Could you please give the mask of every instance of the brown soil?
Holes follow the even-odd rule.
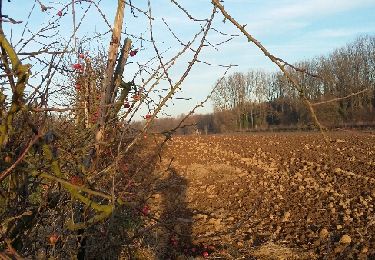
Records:
[[[164,257],[181,258],[188,256],[198,256],[206,252],[212,257],[217,256],[226,259],[240,258],[249,259],[289,259],[340,258],[375,259],[375,216],[374,212],[375,190],[375,134],[370,132],[329,132],[330,143],[326,144],[319,133],[293,133],[173,137],[168,146],[159,169],[168,168],[168,174],[165,178],[164,184],[154,195],[151,202],[155,216],[162,220],[169,231],[159,235],[159,242],[164,245]]]

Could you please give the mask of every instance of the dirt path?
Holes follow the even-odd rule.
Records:
[[[326,257],[330,259],[342,257],[357,258],[375,257],[375,216],[374,212],[375,188],[375,136],[370,133],[359,133],[338,132],[330,134],[332,142],[328,147],[322,140],[320,134],[308,133],[243,135],[221,136],[196,136],[174,137],[163,157],[162,168],[170,164],[170,173],[167,178],[167,184],[154,197],[162,207],[159,217],[169,225],[169,236],[163,238],[169,247],[166,254],[172,258],[203,255],[218,256],[228,259],[238,258],[275,259],[309,259]]]

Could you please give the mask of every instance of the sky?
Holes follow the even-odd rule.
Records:
[[[291,63],[311,59],[315,57],[325,55],[365,34],[375,35],[375,0],[224,0],[226,11],[241,24],[246,24],[247,31],[261,42],[271,53]],[[204,47],[198,59],[212,65],[201,63],[195,65],[175,97],[180,98],[189,98],[189,100],[172,100],[164,110],[160,117],[171,115],[174,116],[189,112],[195,105],[205,99],[218,79],[223,76],[225,69],[219,65],[238,65],[230,70],[229,73],[252,70],[277,71],[277,67],[273,64],[256,48],[227,20],[224,24],[222,14],[217,14],[212,26],[217,30],[228,35],[239,35],[232,37],[223,35],[214,31],[209,32],[208,41],[217,47],[208,46]],[[182,48],[170,32],[163,21],[164,20],[180,40],[186,43],[200,30],[202,22],[193,22],[169,0],[151,0],[152,16],[156,19],[152,21],[155,43],[162,54],[164,63]],[[4,24],[4,30],[7,35],[11,35],[14,43],[20,38],[26,21],[29,21],[27,26],[32,31],[37,30],[49,21],[59,19],[58,36],[50,37],[65,43],[73,30],[71,8],[60,18],[56,16],[56,12],[71,1],[65,0],[56,1],[41,0],[42,3],[51,8],[46,12],[42,12],[37,4],[28,20],[29,12],[34,4],[35,0],[12,0],[10,4],[4,1],[3,13],[8,14],[13,18],[24,22],[16,25]],[[125,79],[131,79],[139,68],[137,64],[143,64],[156,55],[151,42],[137,40],[134,35],[150,39],[149,20],[142,14],[135,10],[136,17],[132,16],[128,7],[125,17],[124,31],[133,41],[134,48],[141,48],[140,52],[132,59],[124,75]],[[76,4],[77,18],[78,22],[84,15],[83,22],[77,32],[77,36],[80,40],[97,32],[105,32],[108,28],[103,21],[101,13],[105,15],[109,23],[113,22],[117,0],[96,0],[101,11],[100,13],[94,6],[85,14],[88,3]],[[211,0],[175,0],[194,17],[204,19],[210,16],[212,8]],[[177,81],[187,66],[194,53],[190,52],[181,57],[169,74],[173,82]],[[83,42],[83,49],[93,51],[98,45],[107,48],[108,36],[96,41]],[[144,11],[148,10],[147,1],[142,0],[131,2]],[[198,113],[210,113],[214,108],[209,101]],[[142,78],[147,78],[146,70],[135,79],[140,83]],[[30,43],[24,50],[36,48],[36,43]],[[163,83],[160,88],[168,87],[167,83]],[[231,41],[216,45],[231,38]],[[141,113],[147,113],[147,107]],[[154,62],[154,66],[159,64]]]

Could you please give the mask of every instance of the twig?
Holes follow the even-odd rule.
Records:
[[[229,20],[233,25],[239,29],[248,40],[250,42],[254,43],[263,53],[266,56],[274,63],[275,63],[284,74],[286,78],[290,81],[295,89],[299,92],[300,96],[308,108],[311,116],[315,124],[323,136],[324,140],[327,142],[329,142],[328,138],[325,133],[326,128],[320,123],[315,112],[311,103],[306,96],[303,89],[295,78],[285,69],[285,65],[290,65],[286,63],[286,62],[279,58],[277,58],[268,51],[260,42],[247,32],[246,28],[245,30],[246,25],[241,25],[230,15],[226,11],[221,3],[217,0],[212,0],[212,4],[220,10],[225,19]]]
[[[187,15],[189,19],[195,21],[202,22],[206,21],[205,22],[209,21],[206,19],[199,19],[192,17],[188,11],[178,3],[174,0],[172,0],[170,1],[174,4]]]
[[[54,55],[59,54],[63,54],[67,52],[63,51],[50,51],[47,49],[44,50],[32,52],[21,52],[17,53],[17,55],[24,56],[34,56],[42,54],[50,54]]]
[[[39,132],[38,134],[34,136],[34,137],[29,143],[17,160],[7,169],[0,174],[0,182],[2,182],[6,177],[10,175],[13,170],[24,158],[34,143],[38,140],[41,135]]]
[[[92,195],[97,196],[110,200],[112,200],[112,196],[106,194],[101,192],[90,189],[84,186],[81,186],[75,185],[66,180],[63,179],[46,173],[42,173],[37,176],[48,179],[56,181],[64,185],[65,186],[76,190],[85,192]]]
[[[324,104],[333,102],[349,98],[350,97],[355,96],[368,91],[372,89],[367,88],[365,89],[364,89],[358,92],[349,94],[349,95],[342,97],[334,98],[326,101],[322,101],[314,103],[312,103],[312,106],[315,106]]]

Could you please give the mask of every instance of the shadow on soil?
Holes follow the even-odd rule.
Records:
[[[192,218],[193,215],[191,211],[187,206],[186,198],[187,184],[187,180],[178,174],[174,168],[170,168],[168,176],[162,183],[160,187],[163,187],[159,191],[161,195],[162,203],[162,212],[160,218],[161,223],[163,223],[164,229],[165,243],[158,245],[164,247],[159,251],[163,253],[159,256],[163,259],[173,259],[184,253],[186,254],[191,245],[191,232],[193,219]]]
[[[117,194],[123,194],[122,198],[124,199],[126,206],[118,206],[115,212],[104,229],[93,227],[85,232],[92,234],[87,242],[85,259],[175,259],[183,255],[192,256],[199,254],[198,249],[193,249],[191,236],[192,230],[193,214],[187,205],[186,198],[188,183],[186,179],[172,167],[162,170],[164,174],[158,174],[158,169],[159,156],[142,155],[149,160],[139,163],[140,167],[135,162],[140,162],[140,158],[128,158],[129,166],[129,175],[119,179],[116,185],[118,187]],[[148,154],[153,154],[153,151],[148,151]]]

